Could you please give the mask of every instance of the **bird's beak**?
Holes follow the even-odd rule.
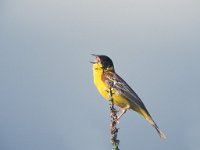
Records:
[[[92,56],[97,57],[99,56],[95,54],[91,54]]]
[[[92,61],[89,62],[93,64],[94,64],[98,63],[99,59],[98,55],[94,54],[90,54],[96,58],[94,62]]]
[[[97,63],[95,62],[89,61],[90,63],[95,64]]]

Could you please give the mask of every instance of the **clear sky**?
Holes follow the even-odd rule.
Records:
[[[129,111],[121,120],[119,126],[120,150],[150,150],[155,149],[170,150],[200,150],[200,127],[199,110],[200,102],[199,98],[200,84],[200,0],[122,0],[56,0],[0,0],[0,150],[89,150],[110,150],[111,146],[109,142],[109,111],[108,102],[103,99],[93,85],[92,66],[89,62],[94,59],[89,54],[105,54],[111,57],[114,63],[117,73],[124,78],[140,97],[161,129],[168,136],[166,141],[160,140],[155,130],[141,117],[133,111]]]

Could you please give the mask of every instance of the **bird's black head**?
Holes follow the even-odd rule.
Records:
[[[102,55],[94,55],[96,58],[97,63],[101,63],[102,65],[102,67],[105,71],[107,69],[111,69],[112,70],[113,69],[114,71],[114,66],[112,61],[108,56]]]

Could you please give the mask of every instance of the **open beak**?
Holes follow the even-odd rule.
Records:
[[[90,61],[90,63],[95,64],[99,62],[100,60],[99,59],[99,55],[94,54],[90,54],[96,58],[94,62],[92,61]]]
[[[92,56],[97,57],[99,56],[95,54],[91,54]]]

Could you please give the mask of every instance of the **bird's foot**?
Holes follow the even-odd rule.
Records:
[[[126,113],[127,109],[131,108],[130,107],[130,105],[127,105],[126,107],[122,109],[121,113],[119,114],[117,118],[117,119],[119,123],[120,118]]]

